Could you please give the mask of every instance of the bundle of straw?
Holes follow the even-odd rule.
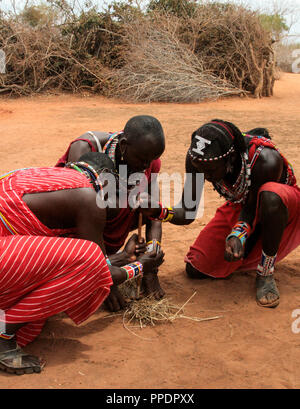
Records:
[[[195,295],[196,291],[181,307],[174,305],[171,301],[166,298],[159,300],[155,300],[151,295],[140,300],[133,300],[128,306],[123,316],[123,324],[126,329],[135,335],[137,335],[129,329],[128,324],[138,324],[141,329],[149,325],[154,326],[159,323],[164,322],[172,322],[176,319],[181,318],[189,319],[198,322],[214,320],[223,317],[221,316],[216,316],[204,318],[190,317],[183,314],[183,309]]]
[[[162,321],[172,321],[179,307],[172,305],[168,299],[164,298],[158,301],[153,298],[154,297],[149,296],[144,298],[140,300],[135,300],[130,303],[124,314],[124,319],[127,319],[127,323],[134,322],[138,322],[141,328],[151,325],[153,326]]]

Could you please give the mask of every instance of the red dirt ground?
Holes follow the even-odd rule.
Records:
[[[292,311],[300,308],[300,247],[277,266],[276,277],[281,294],[281,304],[275,309],[265,309],[258,307],[255,301],[254,275],[250,273],[236,274],[225,280],[216,281],[206,280],[198,282],[187,279],[184,273],[184,255],[200,230],[212,217],[217,206],[223,202],[210,187],[206,187],[204,217],[187,227],[164,225],[163,244],[166,253],[165,262],[160,271],[161,283],[168,297],[177,305],[182,305],[196,292],[185,308],[185,314],[191,317],[222,316],[216,320],[201,322],[178,318],[171,324],[163,324],[136,330],[137,337],[123,327],[122,315],[105,318],[107,312],[101,310],[78,328],[65,316],[52,317],[37,340],[27,347],[26,351],[40,356],[48,362],[41,374],[17,377],[0,372],[0,388],[294,388],[300,388],[300,335],[292,332]],[[150,114],[161,120],[166,136],[166,150],[162,158],[162,172],[184,172],[184,160],[191,133],[203,123],[213,118],[220,118],[236,123],[243,131],[258,126],[268,127],[275,141],[293,165],[297,176],[300,178],[299,150],[300,108],[300,75],[286,73],[276,83],[274,97],[259,100],[236,98],[201,104],[129,104],[100,97],[46,96],[13,100],[0,99],[0,120],[2,131],[0,173],[21,167],[53,165],[73,138],[88,130],[112,131],[121,130],[129,118],[138,114]]]

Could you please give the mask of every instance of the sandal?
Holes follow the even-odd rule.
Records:
[[[40,373],[44,365],[41,363],[37,357],[23,353],[20,347],[17,347],[16,349],[5,351],[0,353],[0,369],[9,373],[20,375],[27,374],[36,373]]]
[[[276,285],[273,275],[267,276],[262,276],[258,274],[257,273],[256,280],[256,286],[257,290],[256,295],[256,300],[258,304],[259,305],[263,307],[272,308],[276,307],[279,303],[281,301],[279,300],[280,296],[279,291]],[[276,299],[267,303],[262,303],[260,300],[266,297],[268,293],[276,294],[277,298]]]

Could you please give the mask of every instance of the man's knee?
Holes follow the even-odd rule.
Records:
[[[84,240],[85,241],[81,241],[80,246],[76,254],[76,258],[72,259],[71,262],[72,262],[76,265],[81,264],[82,266],[91,265],[91,264],[96,262],[100,262],[105,259],[105,257],[99,245],[95,243],[90,241]],[[74,240],[78,240],[76,239],[71,239]]]
[[[270,191],[261,191],[259,198],[259,211],[261,219],[273,217],[277,218],[280,216],[287,221],[288,215],[288,211],[281,198],[277,193]]]
[[[188,277],[194,279],[202,279],[209,278],[211,277],[207,275],[194,268],[190,263],[186,263],[186,272]]]

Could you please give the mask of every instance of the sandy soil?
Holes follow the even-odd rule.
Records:
[[[204,217],[187,227],[164,226],[163,243],[166,253],[165,262],[160,271],[161,282],[168,298],[180,306],[196,293],[185,309],[186,316],[204,318],[219,315],[219,319],[203,322],[179,319],[172,323],[136,330],[137,337],[123,327],[121,315],[105,318],[107,313],[101,310],[79,327],[63,316],[52,317],[37,340],[25,349],[40,356],[48,362],[42,374],[17,377],[1,373],[0,388],[293,388],[300,388],[300,335],[292,332],[292,311],[300,307],[300,247],[278,264],[276,277],[281,294],[281,304],[275,309],[261,309],[255,302],[254,276],[250,273],[233,275],[225,280],[216,281],[206,280],[198,282],[187,279],[184,273],[184,255],[200,230],[213,217],[216,207],[223,202],[212,189],[206,187]],[[300,179],[299,142],[300,117],[300,75],[286,73],[276,84],[274,97],[258,100],[236,98],[201,104],[128,104],[97,97],[47,96],[12,100],[0,99],[0,120],[2,131],[0,173],[20,167],[53,165],[71,140],[87,130],[119,131],[131,116],[144,113],[156,116],[163,124],[167,141],[166,150],[162,158],[162,172],[184,172],[184,159],[191,133],[203,123],[213,118],[219,118],[235,122],[243,131],[260,125],[269,128],[275,141],[294,166],[297,175]]]

